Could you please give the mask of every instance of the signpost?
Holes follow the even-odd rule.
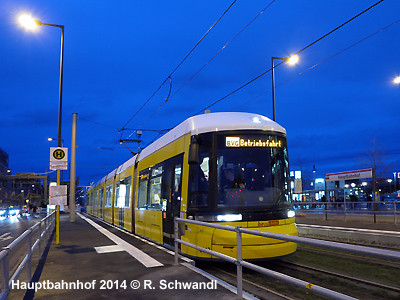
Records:
[[[325,180],[328,181],[332,181],[349,180],[354,179],[371,178],[372,176],[372,169],[370,168],[371,169],[366,169],[351,171],[342,172],[326,174],[325,176]]]
[[[51,147],[50,150],[50,170],[67,170],[68,168],[68,148],[55,147]]]
[[[65,186],[65,193],[63,186],[60,185],[60,170],[68,170],[68,148],[56,147],[50,147],[50,170],[57,170],[57,187],[61,189],[56,191],[53,197],[51,193],[52,189],[50,187],[50,203],[61,202],[67,204],[67,186]],[[61,203],[56,203],[56,244],[59,244],[59,219],[60,205],[64,205]],[[61,132],[59,132],[59,143],[60,141]]]

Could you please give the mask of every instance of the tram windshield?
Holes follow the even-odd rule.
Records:
[[[254,133],[244,132],[240,134],[224,135],[220,133],[216,134],[204,134],[199,137],[199,160],[198,164],[190,166],[189,187],[189,207],[199,209],[209,209],[217,207],[221,209],[228,208],[237,208],[241,210],[246,208],[276,211],[288,208],[291,201],[288,155],[285,137],[263,133]]]
[[[283,137],[272,135],[260,134],[256,135],[218,136],[217,142],[218,146],[217,153],[217,173],[218,195],[218,207],[228,206],[230,207],[241,206],[261,206],[276,209],[282,205],[290,204],[289,185],[289,171],[286,141]]]

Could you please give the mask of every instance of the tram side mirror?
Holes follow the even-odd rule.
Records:
[[[189,152],[188,163],[191,164],[195,164],[195,165],[199,164],[199,144],[195,140],[190,144],[189,148]]]

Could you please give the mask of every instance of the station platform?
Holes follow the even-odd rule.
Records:
[[[85,215],[77,214],[74,222],[69,222],[69,214],[60,214],[60,240],[58,245],[54,235],[50,240],[44,254],[37,267],[32,282],[38,283],[29,290],[24,289],[24,277],[21,273],[19,285],[15,283],[8,299],[55,299],[59,300],[82,299],[220,299],[236,299],[236,288],[217,280],[212,276],[202,272],[191,265],[188,259],[179,261],[179,265],[174,265],[174,256],[162,247],[154,244],[101,222],[90,218]],[[244,299],[255,299],[251,295],[245,294]]]

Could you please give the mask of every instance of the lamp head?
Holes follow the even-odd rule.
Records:
[[[294,56],[291,56],[286,59],[288,63],[292,65],[296,64],[299,60],[299,57],[296,55],[292,55]]]
[[[42,22],[37,20],[34,20],[31,16],[27,15],[22,15],[19,17],[19,21],[21,25],[30,30],[33,30],[37,28],[37,26],[41,26],[42,24]]]
[[[397,77],[392,81],[396,84],[400,84],[400,76]]]

